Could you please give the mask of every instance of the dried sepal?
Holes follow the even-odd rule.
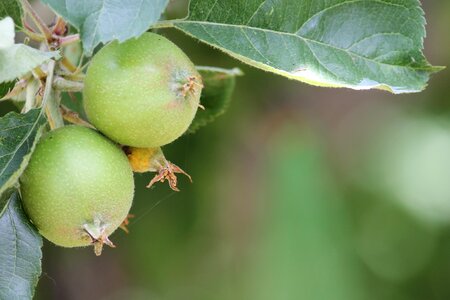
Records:
[[[183,174],[188,177],[192,183],[192,179],[190,175],[186,173],[186,172],[176,165],[168,161],[166,161],[165,165],[161,165],[157,175],[152,179],[146,187],[149,188],[153,186],[156,182],[164,182],[167,180],[169,185],[173,191],[180,191],[177,187],[177,177],[174,173],[179,173]]]
[[[200,93],[201,91],[204,87],[201,77],[197,76],[189,76],[184,83],[180,86],[179,90],[182,97],[185,98],[189,95],[194,96],[195,98],[195,94]],[[198,107],[203,110],[206,108],[198,102]]]
[[[116,247],[109,239],[108,235],[106,233],[107,225],[102,223],[99,218],[95,218],[93,223],[84,224],[83,229],[90,239],[92,244],[94,247],[94,251],[97,256],[101,255],[103,249],[103,245],[107,245],[112,248]]]
[[[120,227],[125,233],[129,234],[129,232],[128,227],[130,223],[130,219],[136,217],[132,214],[128,214],[126,218],[124,220],[120,226]]]
[[[200,77],[196,76],[191,76],[187,78],[186,82],[182,84],[180,88],[180,92],[183,97],[185,97],[189,94],[187,93],[196,93],[199,91],[201,91],[204,86],[203,85]]]
[[[128,157],[131,166],[134,172],[140,173],[151,172],[155,172],[157,173],[153,179],[149,183],[146,187],[149,188],[157,182],[164,182],[167,180],[171,189],[175,191],[179,191],[177,184],[177,176],[174,174],[178,173],[186,175],[192,183],[192,177],[179,167],[166,159],[160,147],[154,148],[145,148],[125,147],[125,151]]]

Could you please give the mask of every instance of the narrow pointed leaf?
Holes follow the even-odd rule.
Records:
[[[236,68],[231,70],[227,69],[208,67],[197,67],[197,69],[200,73],[202,77],[204,87],[201,96],[200,103],[205,109],[198,109],[195,117],[187,132],[188,133],[195,133],[200,128],[208,124],[213,121],[227,110],[235,85],[235,77],[242,75],[242,71]]]
[[[137,37],[143,33],[153,24],[158,20],[168,4],[168,0],[132,0],[128,1],[116,0],[43,0],[43,2],[48,4],[60,15],[78,29],[81,35],[84,49],[89,55],[98,44],[107,42],[116,39],[120,41],[124,41],[133,37]]]
[[[0,299],[32,299],[41,272],[42,244],[42,238],[33,226],[29,221],[22,209],[18,191],[14,191],[10,196],[7,207],[0,217]]]
[[[359,90],[375,88],[387,90],[395,93],[416,92],[423,90],[427,83],[430,74],[439,70],[428,63],[422,53],[425,24],[424,15],[418,0],[239,0],[191,0],[190,5],[190,14],[187,19],[174,21],[175,26],[188,34],[205,42],[250,65],[294,79],[318,86],[339,87],[346,87]]]

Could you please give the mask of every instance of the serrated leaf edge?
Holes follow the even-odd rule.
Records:
[[[34,226],[30,222],[22,207],[19,190],[17,190],[12,192],[10,197],[5,208],[1,217],[8,211],[10,222],[16,224],[14,221],[14,217],[9,210],[14,209],[15,214],[14,215],[20,218],[20,214],[23,216],[21,217],[27,221],[23,223],[31,232],[34,232],[38,237],[39,241],[39,249],[41,249],[43,245],[42,237]],[[35,289],[39,281],[40,275],[42,272],[42,251],[40,251],[38,259],[38,273],[32,277],[30,287],[31,288],[30,293],[31,299],[35,293]],[[19,239],[15,227],[12,223],[12,227],[14,228],[15,238],[15,244]],[[17,206],[11,209],[11,202],[13,197],[16,197],[13,204]],[[17,257],[17,252],[14,256]]]
[[[17,184],[19,178],[22,174],[25,169],[38,142],[42,134],[45,127],[46,122],[43,122],[39,127],[36,132],[36,134],[32,146],[30,150],[22,159],[22,161],[18,169],[13,174],[5,183],[4,185],[0,187],[0,196],[2,196],[5,191],[13,186]],[[20,144],[15,148],[14,152],[15,152],[22,147],[31,134],[39,124],[41,120],[42,117],[43,119],[42,110],[36,120],[32,126],[32,129],[28,133],[22,140]],[[0,172],[0,176],[4,171],[11,162],[14,157],[14,154],[6,165],[2,172]]]
[[[196,21],[174,20],[174,27],[181,31],[187,35],[201,42],[221,51],[230,56],[249,65],[264,71],[273,73],[290,79],[300,81],[315,86],[333,88],[347,88],[355,90],[365,90],[376,89],[388,91],[394,94],[413,93],[417,93],[422,91],[426,88],[427,84],[425,84],[413,90],[407,89],[403,90],[395,89],[388,85],[379,83],[365,86],[361,86],[329,81],[330,82],[325,82],[313,80],[305,76],[301,76],[275,68],[236,53],[225,48],[211,43],[197,37],[188,31],[176,25],[178,24],[189,23],[197,24],[202,22]],[[409,66],[394,66],[399,67],[408,68],[417,71],[424,71],[430,73],[434,73],[440,71],[441,67],[430,66],[414,68]],[[202,23],[210,24],[214,24],[226,26],[240,26],[238,25],[221,24],[208,22],[204,22]],[[259,30],[271,31],[266,29],[253,28]],[[276,32],[277,34],[281,34],[280,32]],[[361,58],[366,59],[366,58],[361,56]],[[299,38],[303,37],[297,36]]]

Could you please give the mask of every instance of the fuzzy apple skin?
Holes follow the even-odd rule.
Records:
[[[119,147],[94,130],[79,126],[65,126],[47,134],[38,144],[25,171],[20,180],[23,206],[30,219],[42,235],[50,241],[59,246],[70,247],[86,246],[91,244],[92,240],[84,229],[84,225],[103,227],[106,238],[118,228],[129,212],[134,194],[134,184],[132,171],[126,156]]]
[[[198,108],[202,85],[200,75],[191,61],[177,46],[167,39],[159,35],[151,33],[146,33],[137,39],[132,39],[120,44],[116,41],[105,46],[95,55],[91,62],[85,79],[84,96],[84,108],[91,123],[104,134],[116,142],[125,145],[144,148],[157,147],[170,143],[179,137],[187,130],[193,119]],[[190,83],[189,78],[193,79],[191,89],[185,90],[185,85]]]

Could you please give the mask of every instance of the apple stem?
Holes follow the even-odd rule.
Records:
[[[77,112],[71,110],[65,106],[64,105],[60,105],[60,109],[63,119],[68,122],[74,124],[86,127],[93,129],[96,129],[93,125],[81,118]]]
[[[60,47],[63,47],[77,42],[81,39],[80,38],[79,34],[72,34],[74,35],[64,36],[66,37],[61,37],[58,39],[58,43]]]
[[[174,22],[171,20],[163,20],[165,21],[160,21],[152,25],[151,28],[154,29],[172,28],[174,27]]]
[[[83,91],[84,86],[83,82],[70,80],[65,79],[62,77],[58,76],[54,79],[53,84],[53,88],[56,90],[67,92],[79,92]]]

